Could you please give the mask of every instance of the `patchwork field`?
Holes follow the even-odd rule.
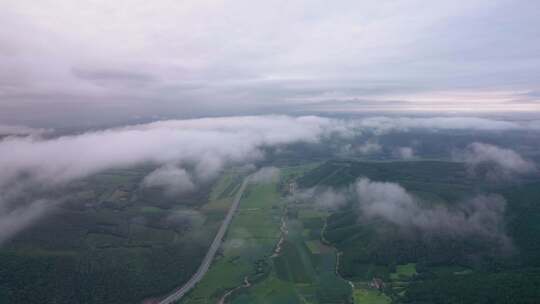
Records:
[[[337,253],[335,249],[322,243],[320,237],[325,218],[330,214],[326,211],[317,210],[313,204],[308,204],[287,200],[286,210],[284,216],[282,240],[279,244],[278,249],[271,258],[271,268],[269,274],[261,281],[253,283],[249,288],[245,288],[235,294],[231,299],[230,303],[238,304],[245,303],[348,303],[352,300],[351,286],[336,275],[336,269]]]
[[[242,199],[239,210],[232,223],[228,232],[220,255],[216,259],[203,280],[194,290],[183,299],[181,303],[215,303],[221,299],[228,303],[280,303],[348,303],[353,299],[350,285],[336,275],[337,253],[335,249],[321,242],[321,232],[325,219],[330,214],[326,211],[318,210],[312,205],[293,201],[285,197],[291,192],[290,183],[314,166],[307,166],[281,168],[280,178],[268,183],[249,184]]]

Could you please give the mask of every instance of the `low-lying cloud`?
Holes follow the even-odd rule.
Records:
[[[414,159],[415,155],[413,148],[409,147],[397,147],[393,152],[394,156],[401,159],[406,160]]]
[[[310,202],[318,208],[326,210],[336,210],[346,204],[349,196],[348,192],[344,190],[340,189],[334,189],[330,187],[324,187],[319,186],[308,189],[305,189],[298,191],[292,195],[289,199],[295,201]]]
[[[474,174],[483,174],[489,179],[495,180],[506,179],[517,174],[526,174],[535,172],[537,169],[535,163],[524,158],[518,153],[511,149],[503,148],[494,145],[477,142],[468,145],[463,153],[457,153],[454,158],[465,162],[469,167],[470,172]]]
[[[397,183],[372,181],[367,178],[360,178],[354,186],[359,209],[363,217],[370,218],[380,218],[404,228],[418,229],[422,231],[430,233],[447,234],[456,236],[477,235],[496,239],[507,242],[508,238],[504,232],[503,216],[506,205],[505,199],[501,196],[492,194],[486,195],[479,195],[450,207],[438,205],[429,205],[423,204],[422,200],[412,195]]]
[[[192,190],[198,181],[205,182],[213,178],[227,165],[249,163],[264,157],[263,148],[300,142],[316,143],[324,137],[335,135],[348,137],[355,132],[344,121],[312,116],[297,117],[281,116],[248,116],[241,117],[207,118],[201,119],[160,121],[151,123],[47,139],[37,136],[7,137],[0,141],[0,194],[10,189],[10,195],[1,194],[0,199],[0,217],[9,216],[11,222],[27,223],[28,213],[23,205],[17,206],[17,194],[13,189],[30,189],[34,184],[42,188],[60,186],[70,182],[108,169],[123,168],[144,164],[162,166],[146,177],[143,186],[159,186],[173,193]],[[271,168],[260,175],[275,172]]]
[[[469,130],[492,131],[521,130],[540,130],[539,123],[532,121],[507,121],[468,117],[401,118],[373,117],[344,120],[312,116],[295,117],[279,115],[228,117],[160,121],[71,135],[54,137],[54,133],[48,133],[46,138],[40,135],[49,130],[20,127],[3,128],[12,136],[0,136],[0,205],[0,218],[15,210],[22,209],[11,215],[12,221],[16,221],[31,202],[41,198],[25,198],[25,203],[19,204],[20,193],[36,187],[41,190],[64,185],[70,182],[108,169],[125,168],[140,165],[152,165],[160,168],[146,177],[142,185],[160,187],[171,193],[190,191],[197,187],[197,183],[211,181],[225,166],[252,163],[263,158],[267,147],[279,149],[286,145],[296,143],[318,143],[323,139],[335,136],[350,138],[357,135],[403,132],[415,129],[438,130]],[[480,143],[473,143],[460,158],[475,168],[484,163],[495,163],[505,173],[527,173],[537,168],[514,151]],[[362,154],[378,153],[383,149],[375,139],[363,143],[354,150]],[[414,151],[402,146],[401,157],[406,158],[414,157]],[[265,169],[261,172],[271,173],[273,169]]]
[[[374,181],[364,177],[359,179],[348,187],[339,189],[318,186],[313,188],[300,190],[289,199],[297,201],[310,202],[320,208],[328,210],[335,210],[349,203],[353,203],[361,220],[382,220],[400,227],[400,231],[420,233],[427,235],[433,235],[455,237],[481,237],[499,242],[505,249],[512,248],[510,240],[505,231],[504,222],[504,214],[506,206],[506,201],[502,196],[495,194],[480,194],[465,200],[448,205],[436,204],[424,200],[410,193],[398,183]]]
[[[316,142],[333,132],[344,134],[350,131],[342,121],[317,117],[253,116],[247,117],[213,118],[188,120],[164,121],[147,124],[49,139],[41,139],[34,137],[8,138],[0,142],[0,187],[4,186],[23,173],[28,174],[37,182],[48,184],[63,183],[108,169],[133,166],[144,163],[161,164],[175,163],[180,166],[188,164],[194,165],[196,177],[203,179],[213,177],[225,164],[252,161],[263,157],[261,149],[267,146],[275,146],[297,142]]]
[[[1,244],[17,233],[21,231],[36,220],[47,213],[54,202],[40,199],[24,206],[15,207],[15,209],[7,209],[7,206],[3,206],[0,200],[0,244]]]
[[[172,165],[166,165],[155,170],[145,177],[142,184],[146,187],[159,187],[164,189],[167,194],[172,195],[170,196],[184,193],[192,191],[195,189],[195,185],[192,180],[188,172],[185,170]]]

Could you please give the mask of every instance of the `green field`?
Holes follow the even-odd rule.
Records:
[[[320,242],[320,231],[329,212],[318,210],[314,206],[309,204],[288,202],[285,221],[287,233],[284,235],[285,239],[281,244],[280,251],[271,258],[271,271],[268,277],[234,296],[231,303],[347,303],[352,297],[351,288],[347,282],[336,276],[336,250]],[[318,232],[312,234],[312,230]]]
[[[183,299],[181,303],[214,303],[229,290],[241,285],[246,277],[253,279],[265,275],[268,271],[267,261],[279,238],[280,216],[282,212],[282,203],[279,193],[279,179],[277,178],[270,183],[252,184],[248,185],[241,199],[239,208],[229,228],[220,251],[209,270],[196,288]]]
[[[320,241],[321,230],[325,220],[329,213],[309,204],[293,203],[282,197],[288,193],[287,184],[314,166],[282,167],[280,178],[265,184],[249,184],[241,201],[238,212],[232,222],[224,242],[221,252],[200,284],[180,302],[185,303],[215,303],[228,291],[235,289],[227,298],[228,303],[240,304],[245,303],[347,303],[352,297],[351,287],[347,282],[336,276],[336,250]],[[250,283],[250,288],[236,288],[243,285],[246,277]],[[280,244],[279,252],[274,252],[281,237],[285,237]],[[286,234],[281,233],[282,220],[284,220]]]
[[[355,288],[353,292],[354,304],[387,304],[391,303],[391,299],[383,293],[377,290],[369,289],[365,288]]]
[[[407,264],[401,265],[397,265],[396,267],[396,271],[390,274],[390,279],[393,280],[397,281],[402,280],[406,280],[410,279],[415,275],[417,274],[416,269],[416,264],[414,263],[409,263]]]

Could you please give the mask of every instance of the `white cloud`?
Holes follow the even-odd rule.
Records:
[[[342,120],[311,116],[294,117],[270,115],[257,116],[226,117],[162,121],[65,136],[44,138],[34,134],[30,136],[7,136],[0,141],[0,217],[22,206],[13,206],[19,194],[36,185],[42,188],[53,187],[109,169],[121,168],[144,164],[151,164],[162,167],[147,177],[145,184],[187,191],[201,181],[207,181],[219,173],[222,168],[230,164],[241,165],[262,159],[264,148],[280,146],[298,142],[313,143],[334,135],[344,138],[370,130],[377,132],[400,132],[420,128],[429,130],[446,129],[462,129],[466,126],[476,130],[523,130],[537,127],[533,122],[517,122],[472,118],[393,118],[367,118],[356,120]],[[485,163],[494,163],[506,172],[517,173],[531,172],[537,167],[513,151],[475,142],[461,157],[473,166]],[[366,142],[358,150],[366,152],[380,150],[377,142]],[[415,155],[411,148],[403,147],[401,155],[407,158]]]
[[[330,187],[324,187],[318,186],[308,189],[304,189],[295,192],[293,196],[289,197],[290,200],[296,200],[304,202],[311,203],[318,208],[329,210],[335,210],[345,205],[348,198],[347,191],[343,190],[337,190]]]
[[[32,212],[33,206],[14,206],[15,201],[20,194],[34,185],[44,188],[57,186],[107,169],[121,168],[150,163],[161,167],[146,177],[142,185],[149,186],[160,186],[173,193],[193,190],[197,181],[206,181],[219,173],[224,166],[231,164],[241,165],[263,157],[262,148],[299,142],[318,142],[321,138],[332,135],[349,136],[353,130],[343,121],[310,116],[302,117],[274,116],[250,116],[169,121],[165,121],[47,139],[34,136],[18,137],[8,137],[0,141],[0,217],[9,216],[13,210],[25,217],[41,214]],[[186,168],[194,168],[193,172],[188,173]],[[265,171],[272,173],[276,171],[270,168]]]
[[[166,121],[82,134],[51,139],[39,139],[34,137],[8,138],[0,142],[0,188],[24,172],[29,173],[34,180],[47,184],[65,182],[107,169],[130,166],[147,162],[157,164],[195,164],[197,178],[207,178],[218,171],[227,163],[238,163],[251,161],[262,157],[260,149],[266,146],[274,146],[296,142],[316,142],[322,137],[335,133],[349,136],[351,131],[342,121],[317,117],[254,116],[248,117],[213,118],[176,121]]]
[[[192,180],[189,174],[186,170],[176,167],[172,165],[167,165],[162,167],[155,170],[145,177],[143,181],[143,186],[148,187],[160,187],[164,189],[168,194],[173,195],[179,194],[192,191],[195,189],[195,185]]]
[[[409,147],[399,147],[395,149],[394,154],[397,157],[401,159],[408,160],[409,160],[415,157],[413,148]]]
[[[525,174],[535,172],[537,169],[535,163],[525,159],[519,154],[512,149],[508,149],[485,143],[476,142],[467,146],[467,147],[463,152],[454,154],[455,160],[463,161],[469,166],[473,173],[479,173],[476,171],[484,170],[487,177],[496,180],[510,177],[514,174]]]
[[[420,199],[407,192],[402,186],[396,183],[372,181],[366,178],[360,178],[354,186],[362,216],[369,218],[381,218],[404,228],[419,229],[426,232],[448,234],[460,236],[467,235],[480,235],[495,238],[507,242],[507,238],[504,228],[503,218],[506,202],[503,197],[496,195],[480,195],[450,207],[438,205],[427,205],[422,203]]]

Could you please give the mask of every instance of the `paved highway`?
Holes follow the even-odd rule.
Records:
[[[234,215],[239,205],[240,200],[248,182],[249,176],[244,179],[240,188],[236,194],[233,203],[230,208],[206,255],[203,260],[197,271],[187,283],[175,290],[169,295],[158,303],[161,304],[170,304],[178,301],[200,281],[208,270],[212,262],[217,251],[221,245],[223,238]]]

